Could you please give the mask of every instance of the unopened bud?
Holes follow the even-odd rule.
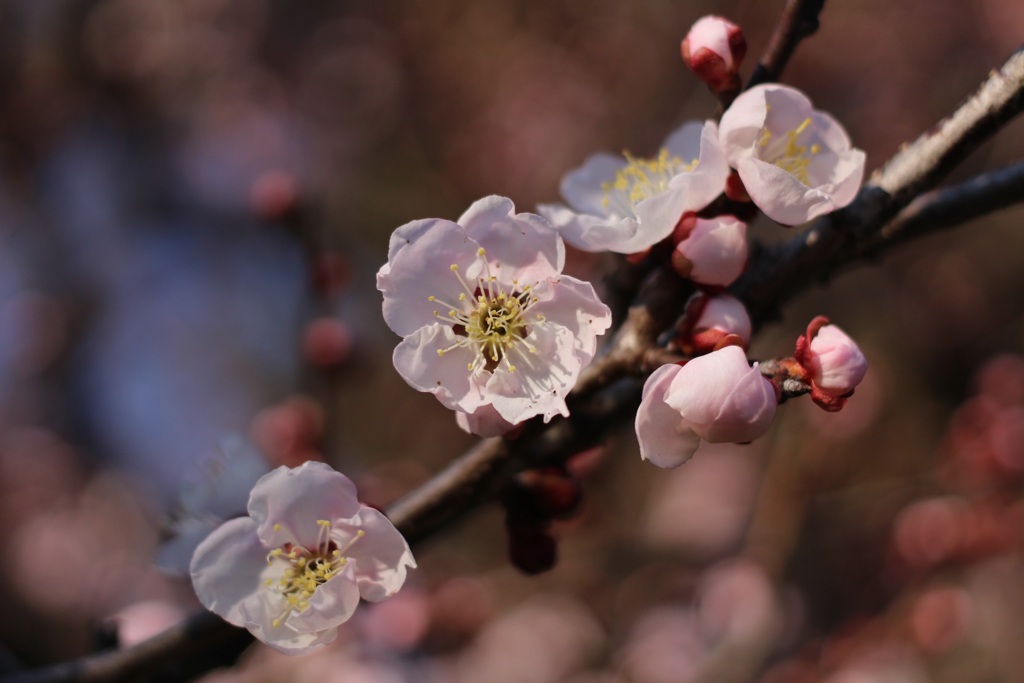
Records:
[[[867,370],[867,361],[857,345],[841,328],[830,324],[827,317],[818,316],[809,324],[805,334],[797,339],[795,358],[808,371],[812,386],[812,398],[823,408],[830,411],[837,411],[843,407],[845,400],[862,380]]]
[[[681,46],[682,57],[687,66],[717,94],[738,93],[741,84],[738,73],[739,66],[746,52],[746,42],[740,27],[721,17],[708,15],[698,20],[691,28]]]
[[[735,281],[746,266],[748,255],[746,235],[746,224],[731,216],[722,216],[710,219],[694,218],[694,225],[687,236],[677,244],[671,260],[673,267],[679,274],[689,278],[699,285],[714,287],[726,287]]]
[[[713,295],[698,293],[691,297],[686,306],[686,312],[683,323],[678,331],[677,342],[687,353],[700,354],[707,353],[727,345],[738,345],[745,349],[749,343],[752,331],[751,320],[742,303],[736,298],[726,295]]]

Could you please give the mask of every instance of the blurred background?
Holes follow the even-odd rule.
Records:
[[[715,102],[679,59],[679,41],[703,13],[722,14],[744,27],[750,49],[744,72],[748,75],[784,2],[633,0],[348,0],[0,0],[0,554],[0,665],[44,664],[139,640],[198,609],[186,581],[152,565],[183,566],[166,536],[242,510],[249,481],[268,467],[322,458],[355,479],[366,502],[385,505],[430,476],[472,442],[433,397],[410,390],[390,367],[395,336],[383,325],[374,278],[393,228],[419,217],[455,218],[480,195],[505,194],[522,210],[556,199],[560,176],[599,149],[649,154],[678,122],[715,115]],[[791,356],[795,339],[814,314],[826,314],[862,344],[872,366],[867,380],[842,414],[825,414],[807,400],[788,403],[769,436],[750,446],[704,447],[686,467],[667,473],[641,462],[631,432],[575,463],[587,491],[582,512],[556,528],[561,560],[551,572],[529,578],[508,565],[500,510],[490,509],[417,550],[420,568],[399,596],[360,612],[326,652],[293,660],[253,647],[235,670],[212,674],[216,681],[467,681],[553,683],[1018,681],[1024,678],[1024,544],[1024,235],[1016,208],[925,240],[836,276],[828,288],[806,292],[756,338],[751,358]],[[849,0],[826,4],[820,32],[800,47],[784,78],[842,121],[872,169],[951,110],[1022,43],[1024,15],[1014,1]],[[1009,163],[1024,153],[1021,123],[1016,121],[962,165],[953,181]],[[571,253],[569,273],[598,278],[603,262]],[[753,234],[778,240],[783,230],[763,224]]]

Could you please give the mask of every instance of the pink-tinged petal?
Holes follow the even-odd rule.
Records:
[[[516,427],[501,417],[491,404],[478,407],[473,413],[456,412],[456,423],[465,432],[483,437],[501,436]]]
[[[417,240],[427,231],[431,228],[438,219],[422,219],[415,220],[403,225],[393,231],[389,241],[388,262],[381,270],[385,272],[390,272],[390,263],[400,251],[413,242]]]
[[[194,589],[201,604],[235,626],[245,626],[244,604],[260,600],[258,596],[263,584],[262,574],[267,567],[266,557],[267,549],[258,538],[256,522],[248,518],[237,518],[226,522],[215,529],[196,549],[191,561],[190,570]]]
[[[676,375],[666,395],[666,402],[681,414],[685,422],[702,438],[710,442],[743,442],[753,440],[766,432],[774,415],[777,403],[773,387],[756,369],[749,366],[744,351],[737,346],[729,346],[689,361]]]
[[[810,341],[809,353],[809,369],[814,383],[818,388],[837,396],[847,394],[856,388],[867,373],[867,361],[857,344],[842,329],[835,325],[824,325]]]
[[[567,328],[548,322],[532,325],[525,341],[536,349],[535,353],[527,351],[529,347],[521,343],[515,347],[516,352],[509,357],[516,369],[513,373],[498,367],[485,386],[492,404],[502,418],[515,425],[536,415],[541,415],[546,422],[556,415],[568,416],[569,412],[564,400],[574,383],[582,366],[574,351],[572,334]]]
[[[616,243],[614,250],[619,253],[636,253],[647,249],[670,235],[684,212],[689,211],[690,201],[686,188],[671,186],[668,190],[639,202],[635,207],[637,219],[637,228],[634,234]]]
[[[290,626],[290,618],[280,619],[284,613],[284,600],[281,595],[269,592],[262,592],[258,602],[247,603],[244,610],[245,626],[256,638],[276,651],[291,655],[304,654],[326,646],[336,640],[338,631],[334,628],[313,632],[299,632]]]
[[[603,334],[611,325],[611,310],[601,302],[591,284],[563,274],[555,281],[543,283],[532,291],[541,300],[529,308],[528,317],[536,320],[538,315],[550,322],[566,328],[574,338],[574,344],[579,360],[585,364],[593,358],[597,345],[597,336]]]
[[[648,378],[643,390],[642,400],[636,416],[635,427],[640,448],[641,457],[660,467],[667,468],[677,467],[690,459],[699,446],[700,439],[682,420],[680,413],[665,402],[666,394],[673,380],[681,368],[677,365],[666,365],[659,368]]]
[[[605,217],[609,216],[607,196],[602,186],[615,180],[617,173],[629,164],[623,156],[606,153],[600,153],[588,157],[583,165],[565,175],[560,183],[560,191],[563,198],[575,211]]]
[[[832,176],[836,179],[825,187],[834,205],[838,208],[842,208],[850,204],[856,196],[862,185],[866,159],[864,152],[857,150],[851,150],[836,162],[832,170]]]
[[[449,326],[433,325],[419,329],[406,337],[396,348],[393,355],[394,367],[408,384],[417,390],[432,393],[447,407],[468,412],[474,410],[485,402],[478,383],[474,381],[475,376],[485,372],[480,367],[471,372],[467,366],[476,360],[476,353],[468,347],[455,346],[464,338],[455,334]],[[445,352],[440,356],[438,350]]]
[[[719,294],[721,295],[710,296],[693,328],[695,333],[710,329],[719,330],[726,334],[734,334],[740,337],[745,344],[749,343],[752,332],[752,323],[744,305],[737,299],[729,295]],[[699,294],[697,296],[708,296]]]
[[[251,492],[248,507],[249,514],[258,526],[257,532],[266,547],[272,549],[287,543],[296,543],[305,547],[316,546],[320,531],[316,520],[348,517],[357,513],[361,506],[356,497],[356,486],[345,476],[324,463],[309,461],[295,468],[280,467],[260,479]]]
[[[608,251],[607,245],[615,243],[619,236],[618,224],[606,217],[579,213],[562,204],[543,204],[536,207],[539,213],[550,221],[565,242],[580,250],[592,252]],[[623,219],[630,220],[635,232],[635,221],[631,219]]]
[[[516,214],[513,202],[508,197],[490,196],[474,202],[458,221],[469,236],[487,251],[487,258],[491,265],[491,273],[507,286],[516,278],[523,282],[532,282],[556,275],[561,271],[564,263],[564,246],[555,229],[541,216],[528,213]]]
[[[425,223],[419,221],[412,227],[404,226],[398,229],[401,234],[398,239],[406,242],[404,247],[396,247],[393,259],[377,273],[377,287],[383,294],[383,312],[386,323],[397,334],[407,336],[419,328],[437,323],[434,310],[445,316],[447,308],[443,302],[453,306],[459,306],[459,295],[467,292],[451,268],[456,265],[463,279],[472,286],[483,265],[477,254],[478,244],[467,236],[460,226],[449,221],[434,219]]]
[[[356,568],[353,563],[349,563],[341,571],[316,588],[309,602],[309,607],[301,612],[293,612],[286,618],[285,626],[299,633],[315,633],[325,631],[335,632],[338,626],[350,619],[359,604],[360,592],[356,582]]]
[[[767,112],[764,89],[755,87],[740,94],[724,113],[719,123],[719,142],[730,165],[735,166],[738,160],[751,155],[758,142],[766,120]]]
[[[559,230],[567,242],[584,251],[597,252],[612,251],[618,253],[635,253],[643,250],[650,246],[647,242],[652,238],[643,232],[638,220],[634,217],[614,218],[601,218],[585,215],[580,215]]]
[[[373,508],[365,507],[352,519],[335,521],[332,536],[340,547],[349,546],[343,552],[354,564],[355,571],[354,575],[359,592],[364,599],[375,602],[388,598],[399,590],[406,580],[408,568],[416,568],[416,563],[405,539],[386,516]],[[356,538],[357,531],[363,531],[365,535]]]
[[[677,251],[692,264],[689,274],[690,279],[699,284],[725,287],[735,281],[742,272],[747,262],[748,252],[745,223],[729,216],[724,216],[714,219],[697,219],[696,225],[688,237],[677,245]]]
[[[724,150],[719,141],[718,127],[715,122],[708,120],[703,126],[700,138],[699,164],[693,170],[673,179],[669,186],[685,183],[688,200],[684,211],[699,211],[716,199],[724,190],[729,171],[729,165],[726,159]]]
[[[685,164],[689,164],[700,159],[702,150],[702,140],[706,126],[705,122],[697,121],[687,121],[671,133],[665,140],[662,147],[668,151],[671,156],[680,158]]]
[[[740,159],[737,169],[747,191],[753,201],[768,217],[785,226],[799,225],[834,210],[836,206],[829,197],[817,189],[805,185],[792,175],[773,164],[756,159]]]
[[[799,127],[813,112],[813,105],[804,93],[791,87],[778,84],[766,84],[756,87],[752,90],[762,89],[767,110],[764,125],[774,133],[784,133]]]

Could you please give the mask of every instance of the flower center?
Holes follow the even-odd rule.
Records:
[[[277,628],[291,612],[302,612],[309,608],[311,599],[317,588],[342,571],[350,559],[343,555],[355,542],[364,536],[365,532],[361,530],[343,547],[338,547],[336,542],[331,539],[331,523],[327,520],[317,520],[320,531],[317,545],[312,549],[289,544],[273,550],[267,556],[268,565],[283,561],[286,565],[278,580],[266,579],[265,586],[281,594],[285,601],[282,613],[272,621],[273,626]],[[275,525],[275,530],[280,529],[280,525]]]
[[[513,279],[513,289],[508,293],[491,273],[485,250],[482,246],[476,253],[483,263],[483,275],[477,278],[476,287],[471,288],[462,276],[456,263],[450,266],[452,272],[459,281],[464,291],[458,296],[458,303],[453,305],[432,296],[428,300],[449,308],[446,315],[437,310],[433,311],[434,316],[452,324],[454,332],[460,337],[453,345],[437,351],[439,356],[458,348],[470,348],[474,353],[474,358],[466,367],[471,372],[480,367],[492,372],[503,364],[508,372],[516,372],[516,366],[510,358],[515,352],[526,358],[523,349],[528,353],[536,353],[536,348],[528,341],[527,310],[540,300],[531,294],[532,286],[519,287],[519,282]],[[542,322],[544,317],[538,314],[535,319]]]
[[[806,186],[810,186],[808,167],[812,156],[820,153],[820,144],[799,144],[799,136],[809,128],[812,121],[809,116],[796,128],[785,133],[781,140],[773,139],[773,134],[767,128],[763,129],[761,137],[758,142],[758,146],[763,148],[762,157],[793,176]]]
[[[615,180],[600,184],[604,195],[602,203],[607,209],[626,215],[634,215],[635,206],[641,201],[655,196],[666,191],[672,178],[683,172],[692,171],[700,162],[697,158],[687,164],[679,157],[671,155],[667,149],[663,148],[656,157],[648,159],[637,158],[624,151],[624,155],[629,164],[617,171]]]

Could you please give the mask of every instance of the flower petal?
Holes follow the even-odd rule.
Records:
[[[623,156],[606,153],[598,153],[587,158],[581,166],[571,171],[563,177],[560,186],[561,195],[575,211],[603,217],[611,217],[607,204],[607,195],[602,186],[615,180],[617,173],[629,163]]]
[[[456,411],[456,423],[465,432],[483,437],[501,436],[509,431],[515,426],[502,418],[492,405],[488,404],[480,407],[471,413]]]
[[[785,226],[799,225],[837,208],[833,201],[818,189],[803,184],[794,176],[773,164],[754,158],[749,158],[738,161],[737,170],[752,200],[768,217]]]
[[[491,273],[508,287],[514,277],[525,283],[541,280],[559,273],[564,265],[564,247],[558,234],[548,221],[540,216],[528,213],[516,214],[513,202],[508,197],[490,196],[474,202],[458,221],[468,235],[488,252],[487,257],[491,265]]]
[[[517,424],[536,415],[543,415],[545,423],[557,414],[565,416],[569,414],[564,398],[571,389],[582,365],[576,356],[571,332],[562,326],[550,322],[532,325],[525,341],[535,348],[536,352],[529,352],[524,343],[517,344],[511,358],[517,370],[513,373],[498,367],[485,385],[492,404],[502,418],[513,424]]]
[[[642,400],[636,415],[635,426],[642,458],[660,467],[667,468],[677,467],[690,459],[699,446],[700,439],[683,421],[680,413],[665,402],[665,396],[674,378],[681,369],[679,365],[666,365],[659,368],[648,378],[643,390]]]
[[[283,613],[284,599],[278,594],[273,594],[265,591],[260,594],[260,601],[247,603],[244,610],[245,626],[256,638],[273,649],[288,655],[303,654],[324,647],[337,639],[337,628],[331,628],[320,631],[300,632],[290,626],[290,617],[275,623]]]
[[[357,513],[361,506],[357,499],[355,485],[345,476],[324,463],[309,461],[296,468],[280,467],[260,479],[251,492],[248,507],[249,514],[258,526],[257,532],[266,547],[272,549],[287,543],[296,543],[305,547],[316,546],[321,531],[316,520],[348,517]]]
[[[290,613],[285,623],[287,627],[299,633],[314,633],[324,631],[335,631],[338,626],[350,619],[359,604],[360,596],[355,576],[356,567],[351,563],[324,583],[316,587],[309,601],[309,607],[303,611]]]
[[[477,377],[486,372],[480,368],[470,371],[467,366],[476,360],[476,352],[468,347],[455,346],[457,342],[464,339],[455,334],[450,327],[435,324],[418,330],[406,337],[396,348],[393,355],[394,366],[406,382],[417,390],[432,393],[448,408],[471,412],[484,403],[480,385],[487,379]],[[439,355],[438,350],[450,349]]]
[[[266,558],[267,550],[258,537],[256,523],[248,518],[236,518],[223,523],[201,542],[193,555],[190,567],[193,586],[200,601],[204,606],[235,626],[245,626],[243,606],[246,602],[258,601],[258,594],[263,584],[262,574],[267,566]]]
[[[468,283],[474,282],[482,266],[477,254],[478,244],[469,238],[459,225],[439,218],[426,221],[418,221],[399,228],[399,246],[393,248],[394,255],[377,274],[377,287],[383,294],[383,313],[386,323],[396,334],[407,336],[419,328],[437,323],[434,311],[446,313],[444,302],[457,307],[460,294],[468,294],[452,269],[453,265],[457,267],[462,279]],[[431,295],[439,301],[430,301]]]
[[[563,326],[573,335],[577,358],[584,364],[588,364],[596,352],[597,336],[603,334],[611,325],[611,310],[601,302],[591,284],[563,274],[556,280],[549,283],[543,283],[532,291],[540,300],[529,309],[529,317],[541,316],[550,322]]]
[[[405,539],[384,514],[372,508],[365,507],[352,519],[336,521],[334,525],[335,537],[340,545],[355,537],[359,530],[365,534],[351,543],[345,555],[354,560],[355,572],[354,577],[358,584],[358,591],[364,599],[375,602],[385,599],[398,591],[405,582],[408,568],[416,568],[416,563]]]

